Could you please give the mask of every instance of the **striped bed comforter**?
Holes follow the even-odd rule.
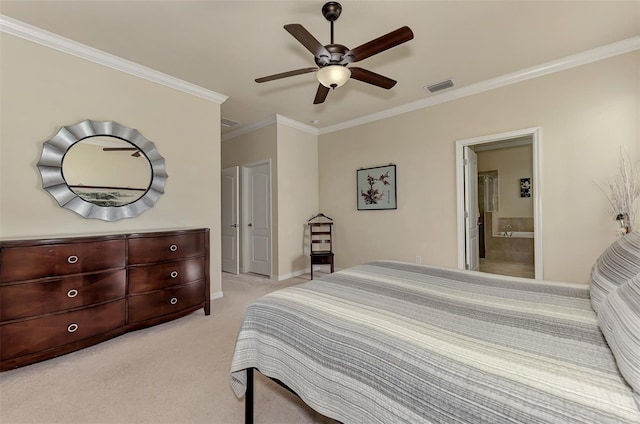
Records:
[[[640,412],[632,391],[618,372],[614,359],[598,327],[596,316],[590,305],[588,285],[537,281],[388,261],[379,261],[344,270],[313,281],[270,293],[249,306],[237,338],[231,369],[231,385],[238,397],[245,393],[246,368],[255,367],[262,373],[283,382],[319,413],[346,423],[640,423]]]

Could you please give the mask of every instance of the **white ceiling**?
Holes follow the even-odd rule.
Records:
[[[454,79],[456,89],[640,35],[640,1],[384,1],[344,0],[342,15],[335,24],[335,42],[352,48],[407,24],[414,31],[415,39],[360,62],[359,66],[397,80],[398,84],[389,91],[354,80],[330,93],[323,105],[312,105],[318,84],[313,73],[260,84],[254,82],[255,78],[315,65],[311,54],[282,27],[289,23],[300,23],[323,44],[330,43],[330,25],[321,14],[323,1],[244,1],[56,0],[2,0],[0,12],[4,15],[184,80],[230,97],[222,106],[222,117],[249,125],[277,114],[308,124],[317,119],[319,129],[434,96],[422,87],[447,79]]]

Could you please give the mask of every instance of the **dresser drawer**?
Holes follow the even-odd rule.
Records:
[[[205,274],[204,265],[204,257],[190,259],[170,262],[153,265],[147,265],[137,266],[129,269],[129,293],[141,293],[193,282],[204,278]]]
[[[205,294],[204,279],[184,286],[138,295],[131,295],[129,298],[129,322],[132,323],[138,322],[179,311],[205,302]]]
[[[125,239],[94,242],[40,245],[35,246],[3,247],[0,251],[0,283],[82,273],[90,272],[114,268],[125,268]]]
[[[72,312],[51,315],[40,318],[26,320],[9,324],[0,325],[0,356],[3,360],[27,354],[34,353],[57,347],[116,329],[125,325],[125,299]]]
[[[122,298],[126,295],[126,270],[122,269],[105,272],[79,275],[44,281],[6,285],[0,287],[0,317],[2,321],[33,316],[70,309]]]
[[[130,238],[128,241],[128,252],[129,264],[139,264],[152,263],[198,256],[203,256],[205,252],[205,237],[203,232],[194,233],[178,234],[165,236]]]

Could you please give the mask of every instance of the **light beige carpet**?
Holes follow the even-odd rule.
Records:
[[[124,335],[89,348],[40,363],[0,373],[0,424],[27,423],[120,423],[244,423],[244,399],[237,399],[230,388],[229,371],[236,336],[246,306],[253,300],[273,290],[308,280],[309,275],[278,282],[257,277],[223,274],[223,298],[213,301],[211,315],[206,317],[201,310],[175,321]],[[257,375],[255,391],[255,423],[334,423],[305,406],[298,398],[262,376]]]

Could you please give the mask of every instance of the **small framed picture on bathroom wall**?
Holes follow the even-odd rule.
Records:
[[[530,198],[531,196],[531,178],[521,178],[520,181],[520,197],[525,198]]]

